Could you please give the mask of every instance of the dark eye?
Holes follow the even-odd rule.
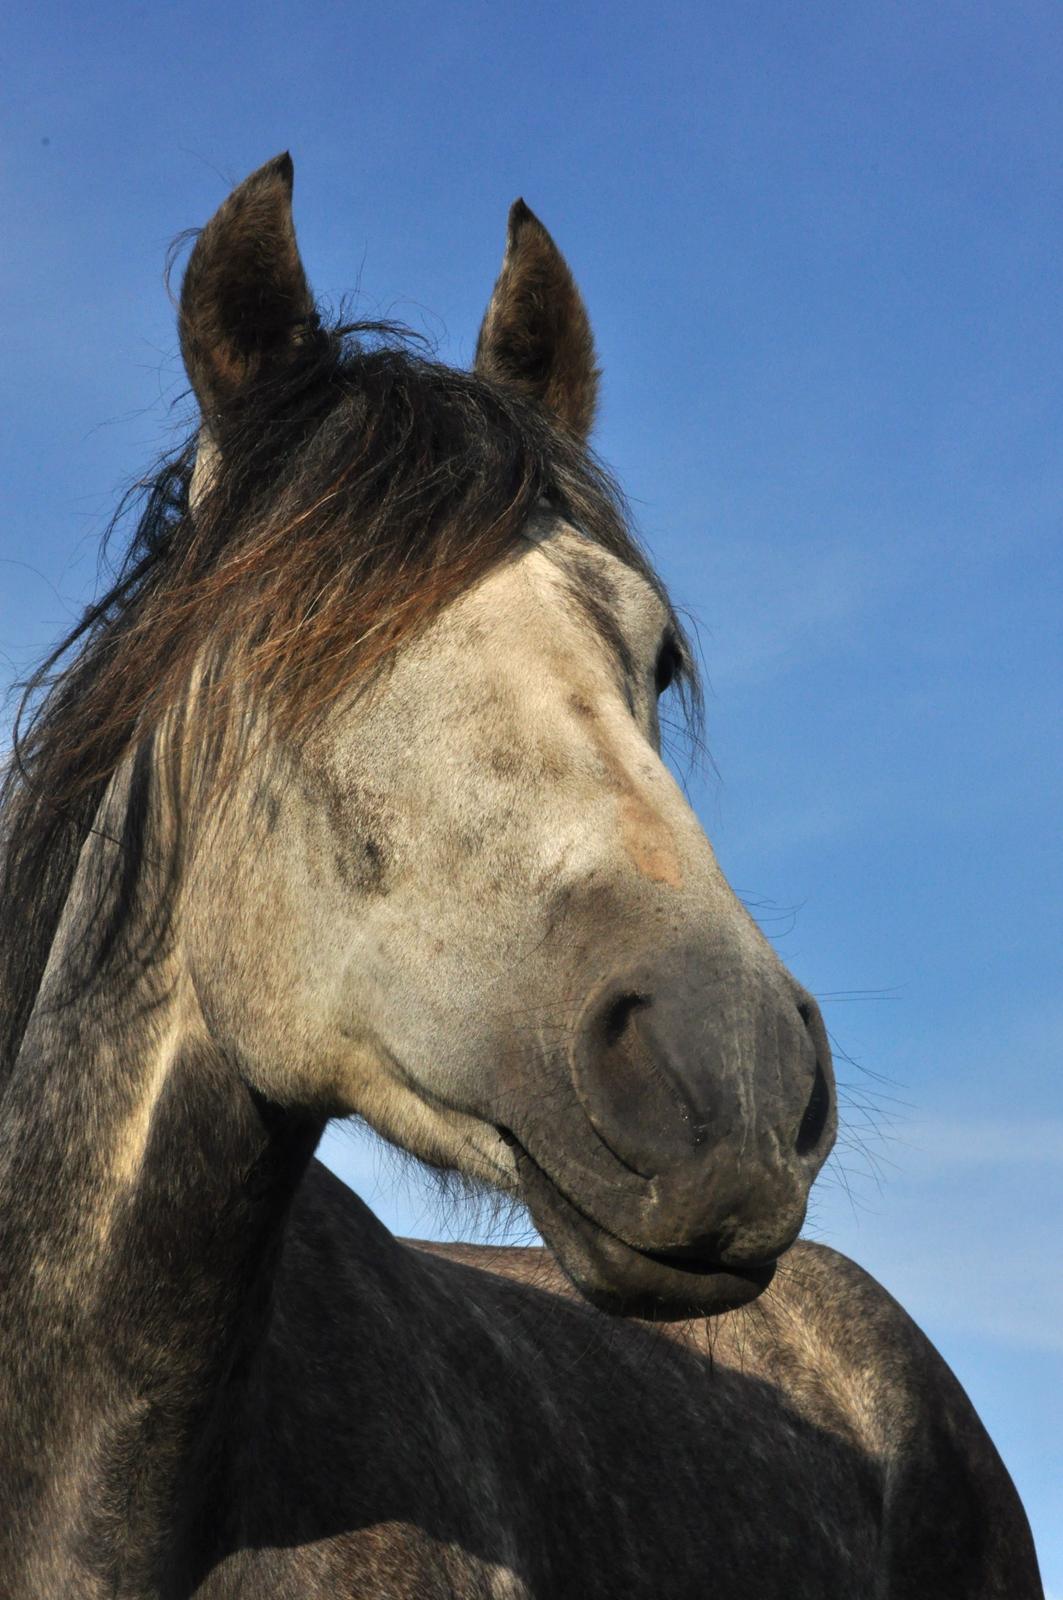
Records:
[[[674,681],[682,666],[682,657],[680,649],[674,637],[669,634],[663,640],[658,654],[655,669],[655,685],[657,696],[662,695]]]

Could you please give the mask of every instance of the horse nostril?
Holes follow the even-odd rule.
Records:
[[[797,1132],[794,1149],[798,1157],[807,1157],[822,1149],[824,1136],[831,1121],[832,1101],[830,1070],[830,1052],[822,1016],[816,1002],[806,992],[797,1002],[796,1008],[815,1052],[816,1066],[811,1092]]]
[[[811,1154],[818,1146],[826,1126],[830,1110],[830,1094],[822,1066],[817,1062],[812,1091],[800,1125],[795,1143],[796,1154],[802,1157]]]
[[[661,1036],[657,998],[646,988],[627,987],[624,980],[608,981],[590,995],[575,1029],[570,1048],[570,1063],[576,1095],[592,1127],[613,1156],[639,1177],[650,1179],[689,1148],[698,1122],[684,1088],[682,1071],[675,1072],[671,1058],[674,1046],[670,1028]],[[626,982],[637,981],[636,974],[629,973]]]
[[[620,1041],[627,1027],[631,1016],[637,1011],[647,1007],[650,1003],[648,996],[636,993],[627,993],[619,996],[609,1005],[602,1018],[602,1038],[607,1048],[612,1048]]]

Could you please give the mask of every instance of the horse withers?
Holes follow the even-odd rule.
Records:
[[[29,1597],[692,1597],[1032,1597],[1041,1593],[1027,1524],[1006,1472],[955,1379],[898,1306],[851,1262],[798,1240],[810,1187],[833,1143],[837,1115],[830,1055],[816,1003],[785,970],[725,882],[703,831],[660,757],[658,699],[697,688],[683,629],[587,446],[598,386],[590,324],[568,269],[542,224],[518,201],[471,373],[438,366],[388,327],[323,323],[305,279],[291,222],[291,161],[281,156],[240,185],[197,239],[180,295],[180,342],[201,415],[194,443],[158,473],[117,581],[41,673],[4,787],[0,948],[3,1042],[0,1130],[0,1593]],[[549,1250],[427,1246],[395,1240],[312,1155],[328,1118],[351,1114],[415,1156],[524,1201]]]

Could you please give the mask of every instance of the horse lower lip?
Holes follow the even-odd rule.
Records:
[[[500,1135],[514,1152],[525,1198],[534,1221],[577,1286],[594,1302],[610,1310],[669,1317],[718,1313],[749,1301],[765,1288],[774,1274],[775,1262],[735,1267],[702,1258],[649,1251],[626,1242],[586,1213],[559,1188],[509,1129],[499,1128]]]
[[[675,1271],[685,1272],[695,1276],[726,1272],[741,1277],[750,1277],[752,1282],[755,1273],[770,1266],[770,1262],[729,1265],[707,1257],[674,1254],[667,1251],[638,1250],[647,1259]]]

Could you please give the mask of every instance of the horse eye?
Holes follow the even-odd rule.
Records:
[[[662,643],[657,658],[655,669],[655,685],[657,696],[662,695],[674,681],[682,666],[682,657],[678,646],[672,635],[667,635]]]

